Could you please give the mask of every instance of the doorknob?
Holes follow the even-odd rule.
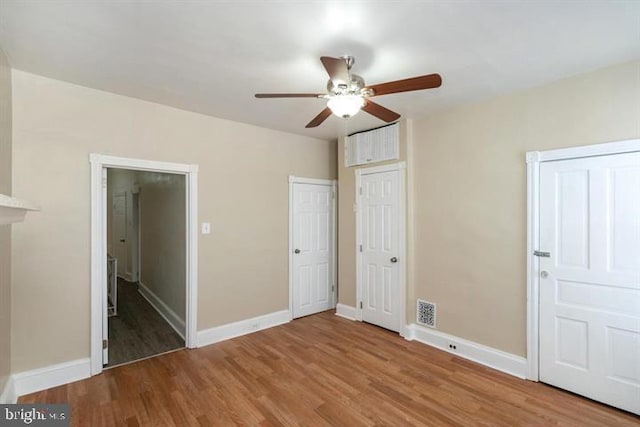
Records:
[[[397,257],[393,257],[390,259],[391,263],[397,263],[398,260]]]
[[[541,278],[546,279],[549,275],[550,274],[546,271],[541,271],[540,276],[541,274]]]
[[[294,252],[295,254],[299,254],[300,253],[300,249],[295,249]]]

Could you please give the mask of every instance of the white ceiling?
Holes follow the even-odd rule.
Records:
[[[333,138],[342,133],[378,126],[383,123],[363,112],[346,122],[333,116],[317,129],[306,130],[304,125],[324,108],[323,101],[314,99],[257,100],[252,95],[257,92],[325,92],[327,77],[318,57],[351,54],[357,59],[353,70],[371,84],[437,72],[444,78],[440,89],[382,96],[375,101],[408,117],[420,117],[445,108],[535,86],[589,70],[640,58],[640,1],[307,1],[303,2],[243,1],[28,1],[0,0],[0,43],[14,68],[66,81],[223,118],[321,138]]]

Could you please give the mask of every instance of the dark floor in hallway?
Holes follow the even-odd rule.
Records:
[[[106,367],[110,367],[184,347],[184,341],[148,302],[140,294],[137,290],[137,284],[118,279],[118,314],[109,318],[109,363]]]

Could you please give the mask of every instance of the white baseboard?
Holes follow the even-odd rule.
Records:
[[[229,339],[266,329],[290,322],[290,314],[288,310],[283,310],[248,319],[215,327],[197,332],[197,346],[200,347],[212,344]]]
[[[528,367],[526,358],[518,356],[438,331],[421,326],[414,323],[407,326],[407,334],[405,338],[408,340],[415,340],[420,342],[437,348],[503,372],[526,380]],[[448,345],[454,345],[456,349],[451,349]]]
[[[13,393],[17,397],[80,380],[90,377],[91,373],[90,358],[83,358],[59,364],[24,372],[18,373],[12,375],[13,385]]]
[[[15,404],[17,401],[17,396],[15,393],[14,385],[13,381],[13,377],[10,376],[7,380],[5,384],[4,389],[0,395],[0,404]]]
[[[347,319],[355,321],[356,319],[356,308],[354,307],[339,303],[336,306],[336,315]]]
[[[186,332],[185,320],[181,318],[161,299],[152,291],[141,282],[138,282],[138,291],[150,304],[169,324],[184,340],[185,338],[185,330]]]

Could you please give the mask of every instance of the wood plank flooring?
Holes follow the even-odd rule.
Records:
[[[130,283],[118,277],[118,315],[109,317],[109,362],[108,367],[114,366],[184,347],[184,341],[137,290],[137,283]]]
[[[371,325],[349,321],[327,312],[293,321],[288,324],[195,350],[182,350],[109,370],[96,377],[22,397],[19,402],[69,402],[72,408],[71,426],[277,426],[281,425],[332,426],[594,426],[640,426],[638,417],[546,385],[518,379],[416,342],[408,342],[395,334]]]

